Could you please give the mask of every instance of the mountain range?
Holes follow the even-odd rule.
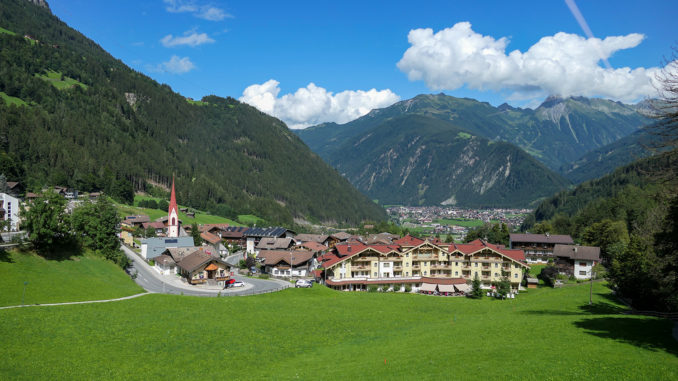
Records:
[[[505,104],[495,108],[486,102],[439,94],[435,95],[420,95],[385,108],[374,110],[362,117],[342,125],[327,123],[295,131],[309,147],[337,169],[362,191],[384,203],[409,203],[426,204],[451,203],[472,206],[481,205],[512,206],[535,200],[551,191],[565,188],[569,182],[556,173],[566,174],[575,171],[571,164],[579,159],[592,161],[581,157],[592,151],[613,143],[637,131],[652,121],[639,112],[639,107],[603,99],[549,97],[536,110],[515,108]],[[395,154],[413,161],[420,160],[422,152],[431,152],[434,146],[446,151],[427,157],[425,169],[415,163],[393,168],[393,161],[384,160],[387,147],[408,147]],[[513,166],[514,175],[523,180],[523,187],[496,182],[494,174],[513,163],[508,157],[525,165]],[[591,178],[589,174],[600,175],[611,169],[609,162],[601,160],[573,174],[571,178],[580,181]],[[464,162],[463,153],[474,152],[476,163],[483,162],[483,171]],[[465,140],[468,149],[460,140],[453,144],[449,139],[460,134],[473,138]],[[421,125],[432,125],[431,118],[441,121],[436,129],[420,129]],[[432,142],[442,136],[438,132],[446,128],[452,131],[438,144]],[[463,187],[456,182],[460,179],[476,179],[473,184]],[[524,151],[542,164],[530,161],[517,151]],[[489,145],[481,141],[493,142],[497,145],[488,150]],[[490,187],[497,187],[491,192],[487,192]],[[430,182],[435,177],[435,185]]]
[[[24,182],[29,190],[39,190],[45,185],[69,186],[84,191],[102,190],[115,197],[129,201],[135,191],[147,191],[157,186],[166,186],[176,177],[177,196],[181,203],[222,215],[255,214],[271,223],[292,224],[295,219],[341,224],[386,219],[385,211],[362,194],[315,154],[282,122],[232,98],[205,97],[200,101],[188,99],[127,66],[110,55],[99,46],[52,15],[44,1],[3,0],[0,13],[0,170],[11,180]]]

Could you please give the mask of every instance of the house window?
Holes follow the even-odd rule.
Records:
[[[478,267],[478,263],[476,261],[474,264],[475,267]]]
[[[377,262],[374,262],[374,267],[377,267]]]
[[[519,268],[519,265],[518,264],[514,264],[514,268],[517,269]]]
[[[386,267],[390,267],[390,263],[385,263],[384,262],[383,267],[388,268]]]
[[[588,266],[587,265],[587,263],[585,262],[581,262],[580,261],[579,266],[584,267]]]
[[[427,274],[427,271],[424,271],[424,276],[428,275]]]
[[[406,257],[409,258],[409,253],[408,254],[407,252]]]
[[[458,276],[458,271],[455,271],[455,276]]]
[[[171,221],[171,225],[175,225],[175,218],[173,217]]]
[[[516,272],[514,275],[514,278],[518,278],[518,274]]]
[[[499,273],[495,273],[495,277],[499,277]]]
[[[585,271],[579,271],[579,275],[586,276],[587,274],[587,272]]]
[[[495,263],[495,268],[498,268],[498,263]]]
[[[373,275],[375,278],[377,276],[377,272],[374,272]]]
[[[409,272],[407,272],[406,271],[405,276],[409,276]]]

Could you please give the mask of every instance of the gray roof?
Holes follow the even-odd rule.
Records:
[[[569,235],[561,235],[539,234],[510,234],[510,240],[513,244],[513,242],[538,243],[561,244],[573,244],[574,242]]]
[[[155,258],[155,260],[156,264],[163,265],[163,266],[172,265],[176,263],[170,256],[166,255],[163,254]]]
[[[293,241],[292,238],[279,238],[263,237],[257,245],[256,248],[262,250],[282,249],[286,249],[292,246]]]
[[[248,237],[283,237],[288,231],[288,229],[281,227],[272,227],[266,228],[254,227],[247,230],[244,235]]]
[[[162,254],[166,249],[171,248],[190,247],[194,246],[194,242],[192,236],[188,236],[184,237],[171,238],[163,237],[146,238],[141,241],[141,245],[147,245],[146,254],[146,259],[152,259]]]
[[[179,262],[184,258],[190,254],[196,251],[200,250],[200,247],[192,246],[188,246],[190,247],[171,248],[167,249],[166,253],[173,258],[175,262]]]
[[[563,245],[557,244],[554,248],[554,256],[568,258],[575,260],[581,260],[600,261],[600,248],[596,247],[573,245]]]
[[[301,242],[312,242],[323,243],[328,239],[328,235],[312,234],[298,234],[295,238],[296,241]]]

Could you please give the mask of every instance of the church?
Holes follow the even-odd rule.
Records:
[[[158,237],[148,238],[141,240],[141,256],[147,261],[159,256],[168,249],[173,248],[181,248],[194,246],[194,238],[187,234],[181,226],[181,222],[179,219],[179,209],[176,201],[175,184],[173,179],[167,218],[165,222],[167,229],[167,233],[165,237]]]

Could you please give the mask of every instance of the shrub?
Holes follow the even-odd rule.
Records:
[[[543,268],[540,273],[537,277],[542,280],[543,280],[545,284],[551,287],[555,287],[555,281],[559,275],[556,267],[550,265]]]
[[[377,292],[378,290],[379,289],[375,286],[371,285],[372,286],[368,286],[367,291],[371,293]]]
[[[412,289],[410,285],[406,285],[405,287],[405,291],[406,293],[410,293]]]

